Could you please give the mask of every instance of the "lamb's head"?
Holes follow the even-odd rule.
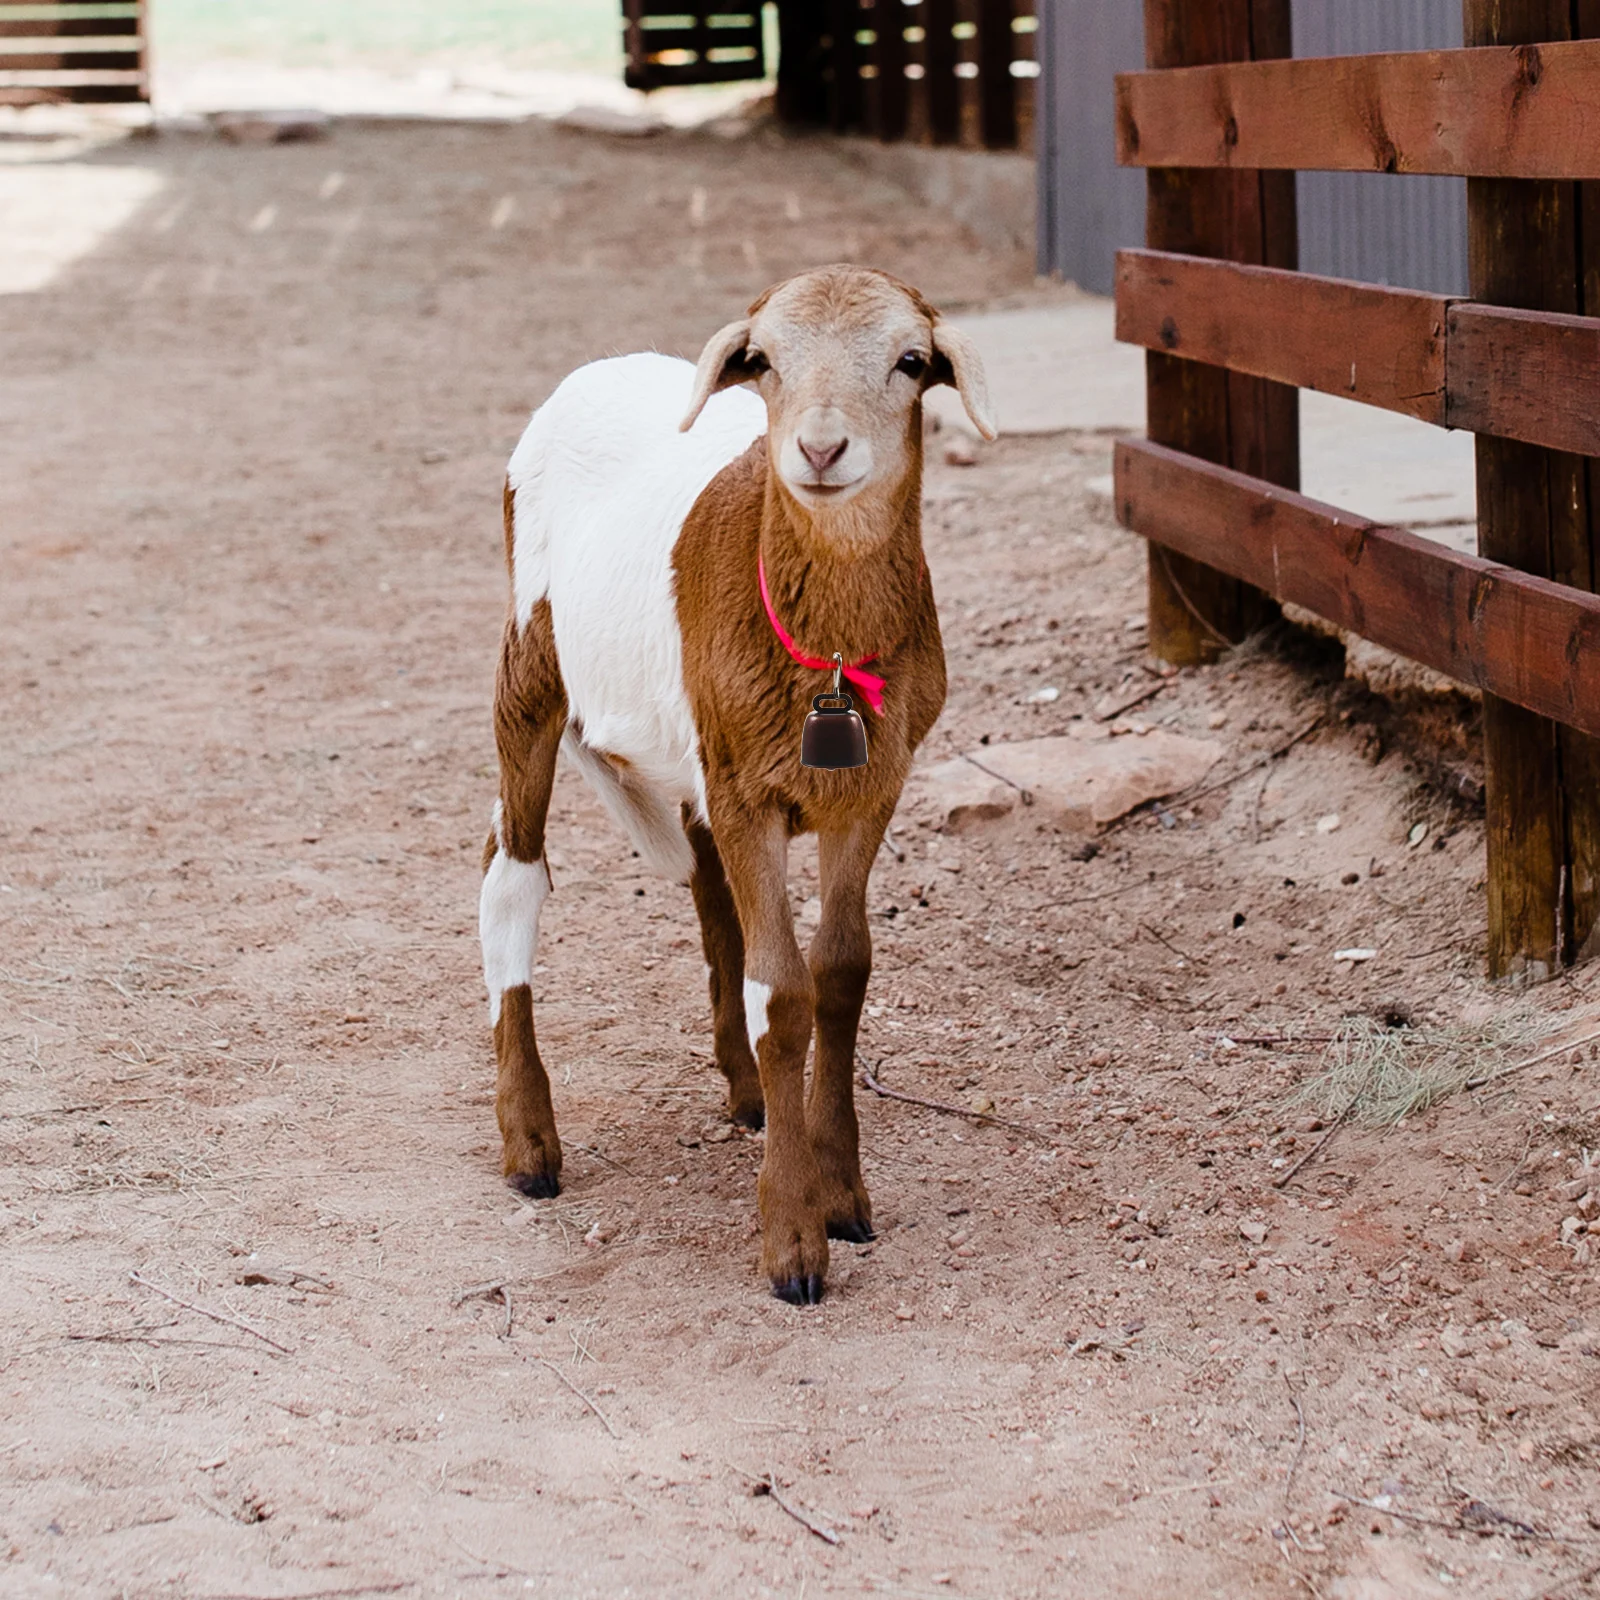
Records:
[[[853,266],[831,266],[801,274],[770,289],[753,304],[748,315],[712,336],[699,358],[691,402],[681,428],[689,430],[710,395],[735,384],[753,383],[767,405],[769,458],[777,481],[813,516],[826,520],[829,510],[871,493],[896,494],[920,449],[921,397],[934,384],[955,386],[974,424],[986,439],[996,437],[981,362],[970,340],[949,325],[917,291],[882,272]]]

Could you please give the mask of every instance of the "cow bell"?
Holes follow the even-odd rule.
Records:
[[[865,766],[869,760],[864,722],[855,710],[851,696],[841,688],[842,657],[836,653],[833,691],[815,697],[803,728],[801,757],[802,765],[809,768],[836,770]]]

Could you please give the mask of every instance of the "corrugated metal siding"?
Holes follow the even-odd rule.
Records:
[[[1144,173],[1116,168],[1113,147],[1113,75],[1143,65],[1142,7],[1131,0],[1041,0],[1039,54],[1043,64],[1037,125],[1040,267],[1098,292],[1111,291],[1115,249],[1144,239]],[[1361,174],[1300,174],[1300,262],[1305,270],[1440,292],[1466,293],[1465,185],[1461,180]],[[1294,0],[1295,55],[1307,56],[1460,46],[1462,39],[1460,0]]]
[[[1467,293],[1466,189],[1464,179],[1337,173],[1301,173],[1298,178],[1300,265],[1308,271],[1443,293]],[[1294,48],[1297,57],[1461,47],[1464,40],[1460,0],[1294,0]]]
[[[1042,69],[1036,104],[1036,143],[1039,179],[1038,232],[1040,268],[1103,294],[1112,289],[1114,250],[1144,238],[1145,186],[1144,173],[1118,168],[1114,156],[1114,75],[1143,64],[1142,6],[1133,0],[1040,0],[1038,48]]]

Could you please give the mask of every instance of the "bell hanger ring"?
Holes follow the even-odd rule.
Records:
[[[833,656],[833,684],[829,692],[815,696],[803,728],[801,762],[804,767],[825,770],[843,770],[865,766],[869,760],[864,722],[855,710],[852,696],[842,688],[843,655],[836,651]]]

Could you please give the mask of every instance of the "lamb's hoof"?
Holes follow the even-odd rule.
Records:
[[[532,1173],[518,1172],[507,1176],[506,1183],[515,1191],[530,1198],[539,1199],[552,1199],[560,1194],[560,1185],[557,1177],[543,1173]]]
[[[797,1275],[786,1279],[773,1281],[772,1290],[774,1297],[793,1305],[815,1305],[820,1303],[824,1294],[824,1279],[820,1273],[801,1276]]]
[[[730,1118],[734,1125],[753,1131],[759,1131],[764,1127],[765,1121],[764,1103],[758,1100],[753,1104],[746,1104],[730,1108]]]
[[[857,1244],[863,1244],[871,1242],[877,1237],[870,1221],[855,1219],[829,1220],[827,1227],[827,1234],[829,1238]]]

